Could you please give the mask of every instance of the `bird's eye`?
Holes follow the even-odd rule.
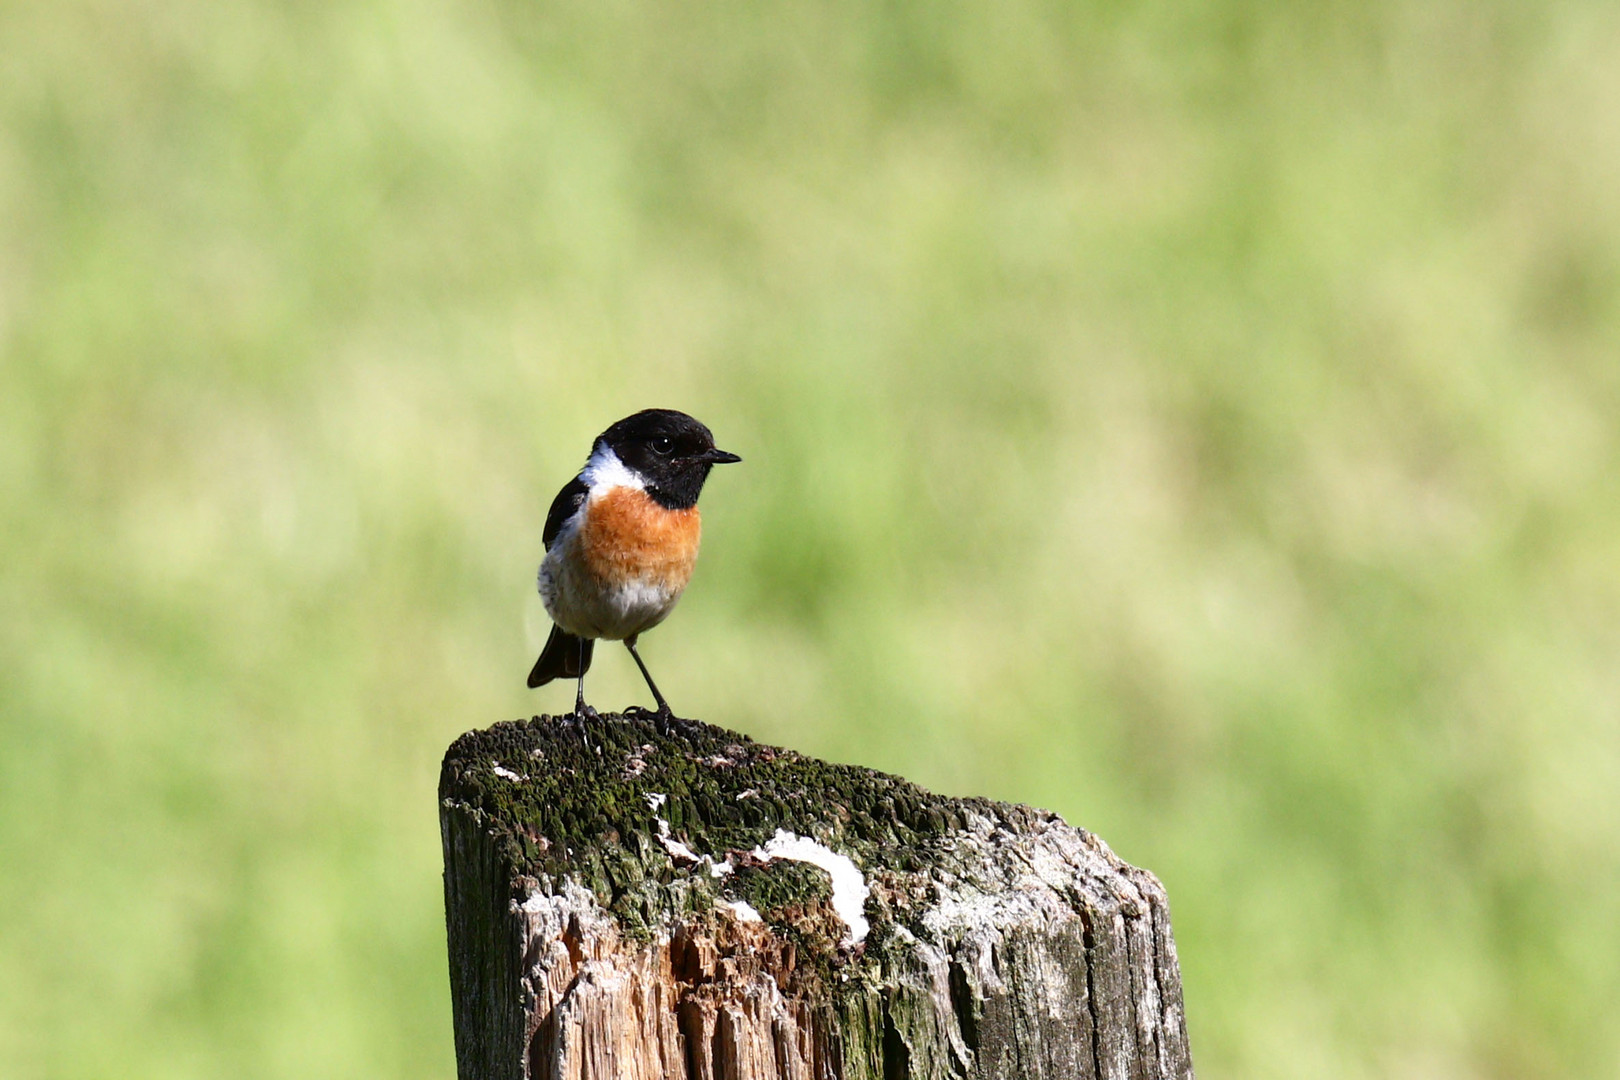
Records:
[[[669,455],[673,450],[674,445],[672,439],[665,437],[661,437],[654,440],[651,445],[654,452],[661,455]]]

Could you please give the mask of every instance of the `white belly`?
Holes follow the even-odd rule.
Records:
[[[556,539],[540,567],[538,582],[540,595],[554,622],[566,632],[591,639],[622,640],[654,627],[670,613],[682,592],[656,577],[632,578],[609,585],[586,570],[582,559],[574,557],[572,549],[578,532],[570,529]]]

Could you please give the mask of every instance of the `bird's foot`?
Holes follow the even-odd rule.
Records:
[[[581,703],[576,708],[570,718],[572,725],[577,727],[583,745],[587,752],[600,753],[600,749],[591,742],[587,722],[599,719],[599,715],[595,709]]]
[[[651,721],[660,734],[669,734],[677,719],[666,703],[659,707],[651,709],[641,706],[631,706],[624,710],[624,716],[628,719]]]

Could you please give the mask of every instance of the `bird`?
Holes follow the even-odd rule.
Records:
[[[537,575],[538,590],[554,626],[526,682],[531,690],[559,678],[577,678],[575,716],[595,716],[584,700],[584,681],[597,639],[623,641],[647,683],[662,718],[674,715],[635,648],[639,636],[667,618],[689,582],[699,548],[701,521],[696,503],[713,466],[742,461],[738,455],[717,449],[710,429],[687,413],[668,409],[646,409],[617,421],[599,435],[582,470],[560,490],[551,505],[543,531],[544,556]]]

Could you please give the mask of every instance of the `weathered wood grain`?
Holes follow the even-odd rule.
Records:
[[[440,788],[447,916],[457,1053],[461,1080],[905,1080],[1191,1080],[1179,974],[1164,891],[1152,875],[1121,862],[1097,837],[1046,812],[986,800],[941,798],[894,776],[822,762],[707,725],[632,712],[624,716],[540,718],[467,734],[446,752]]]

